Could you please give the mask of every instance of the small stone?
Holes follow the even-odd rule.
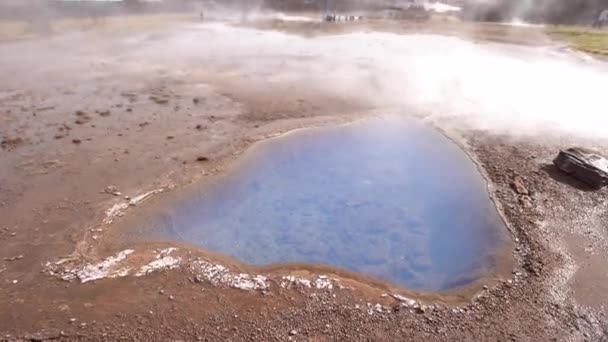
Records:
[[[533,207],[533,203],[532,199],[528,196],[524,195],[519,200],[519,204],[525,208],[531,208]]]
[[[103,117],[109,116],[111,114],[110,110],[101,110],[103,111],[98,111],[98,114]]]
[[[203,128],[204,127],[200,124],[198,124],[194,127],[198,130],[202,130]]]
[[[75,120],[75,123],[79,125],[82,125],[87,123],[91,120],[90,119],[89,117],[79,117],[79,118]]]
[[[175,138],[175,137],[170,135],[170,136],[165,137],[167,138],[167,140],[171,140]]]
[[[511,186],[517,194],[524,195],[529,195],[529,191],[525,185],[524,180],[521,176],[516,176],[511,184]]]
[[[297,332],[294,328],[294,330],[290,330],[289,332],[289,336],[293,336],[297,335]]]
[[[111,194],[115,196],[119,196],[122,194],[119,192],[117,187],[113,185],[108,185],[104,190],[105,193]]]
[[[70,318],[69,321],[69,323],[73,323],[76,322],[76,318]]]
[[[200,162],[208,161],[209,159],[208,157],[204,156],[198,156],[196,160]]]
[[[174,296],[172,295],[170,295],[169,298],[169,300],[173,301],[174,300]]]
[[[164,294],[165,293],[163,289],[161,289],[160,291],[159,289],[159,294]]]
[[[80,144],[82,141],[81,140],[76,138],[77,139],[73,139],[72,142],[75,144]]]
[[[13,138],[4,137],[0,143],[0,147],[3,149],[8,150],[12,150],[16,148],[24,142],[23,138],[19,137]]]
[[[159,96],[155,95],[153,95],[149,97],[149,99],[158,104],[167,104],[169,101],[170,100],[166,97]]]

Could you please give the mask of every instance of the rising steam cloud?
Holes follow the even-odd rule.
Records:
[[[316,89],[325,94],[364,103],[389,112],[424,115],[434,120],[453,119],[472,127],[527,134],[547,130],[561,130],[573,133],[608,137],[608,106],[606,102],[606,86],[608,82],[608,66],[604,63],[563,51],[554,46],[538,47],[523,47],[495,44],[482,44],[451,37],[428,35],[401,35],[374,32],[356,33],[310,38],[271,31],[263,31],[217,23],[199,23],[187,28],[165,29],[161,40],[125,38],[119,55],[105,55],[107,51],[90,54],[100,59],[130,61],[116,64],[121,68],[151,69],[166,67],[167,59],[173,62],[171,70],[187,70],[203,64],[207,70],[217,69],[229,62],[233,73],[256,76],[264,81],[288,87],[296,92],[306,89]],[[24,55],[15,53],[11,70],[18,70],[18,64],[23,66],[22,76],[40,66],[39,53]],[[69,46],[96,50],[98,45],[93,41],[77,41]],[[260,2],[252,2],[248,6],[232,12],[248,14],[258,11]],[[50,49],[45,49],[47,60],[68,61],[68,56],[52,56]],[[75,55],[71,65],[90,62]],[[4,61],[11,62],[10,48],[3,50]],[[522,0],[522,8],[527,9],[531,2]],[[25,65],[30,58],[33,65]],[[69,50],[56,49],[62,53]]]
[[[284,84],[295,91],[312,87],[332,96],[367,102],[371,106],[404,113],[423,114],[433,119],[454,118],[475,128],[493,129],[508,133],[531,133],[544,130],[561,130],[573,133],[608,136],[608,132],[605,128],[608,121],[605,88],[608,83],[608,67],[604,63],[563,51],[553,46],[535,48],[496,44],[480,44],[456,38],[432,35],[400,35],[374,32],[307,38],[275,32],[232,27],[222,24],[202,24],[199,31],[178,34],[170,43],[170,52],[200,58],[222,55],[222,60],[230,61],[236,72],[249,75],[259,75],[269,82]],[[151,51],[144,50],[141,55],[150,55]]]

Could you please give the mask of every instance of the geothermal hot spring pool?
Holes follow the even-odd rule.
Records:
[[[153,229],[164,237],[185,241],[253,265],[299,262],[322,264],[365,274],[397,285],[420,290],[446,290],[464,286],[495,270],[497,252],[507,239],[505,226],[489,196],[484,179],[468,156],[440,133],[418,121],[402,119],[371,119],[353,124],[334,127],[301,130],[258,143],[248,151],[228,174],[217,182],[181,200],[153,220]]]

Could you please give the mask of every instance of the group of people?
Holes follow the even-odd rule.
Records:
[[[364,18],[362,16],[346,15],[327,14],[324,16],[324,20],[329,22],[338,21],[356,21],[361,20]]]

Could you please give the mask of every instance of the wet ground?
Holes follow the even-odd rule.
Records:
[[[608,330],[606,312],[606,191],[592,191],[556,171],[550,164],[560,147],[580,144],[607,153],[603,132],[603,88],[606,65],[550,45],[532,47],[481,42],[434,35],[395,34],[400,28],[371,24],[362,32],[326,36],[317,26],[312,30],[282,26],[281,31],[307,34],[310,38],[268,30],[256,30],[222,24],[183,23],[159,30],[118,34],[97,32],[75,33],[39,40],[3,43],[0,48],[0,136],[2,143],[0,153],[0,306],[12,308],[0,312],[0,338],[87,340],[145,339],[222,340],[230,339],[293,340],[377,339],[450,340],[602,340]],[[298,128],[339,124],[388,113],[416,117],[440,130],[466,151],[489,182],[489,192],[506,221],[514,246],[503,259],[515,260],[511,272],[483,278],[457,290],[436,293],[400,288],[363,275],[319,265],[248,266],[226,256],[200,250],[187,243],[137,240],[126,228],[197,189],[218,183],[254,142]]]

